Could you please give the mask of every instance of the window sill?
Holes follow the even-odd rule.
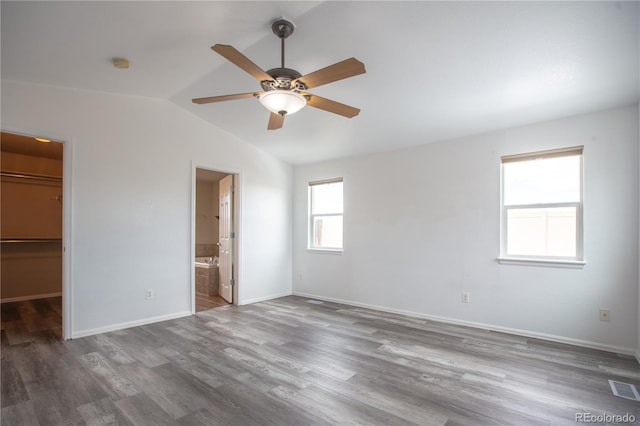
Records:
[[[532,266],[577,269],[582,269],[586,265],[586,261],[568,260],[552,260],[538,259],[518,258],[498,257],[497,260],[499,264],[512,265]]]
[[[329,254],[340,255],[343,253],[343,249],[334,249],[314,248],[307,248],[307,252],[314,253]]]

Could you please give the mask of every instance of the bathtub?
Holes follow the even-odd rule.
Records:
[[[213,257],[196,257],[195,260],[195,267],[198,268],[210,269],[211,268],[216,268],[219,266],[213,262]]]
[[[211,296],[217,296],[219,293],[219,280],[217,258],[215,263],[213,257],[195,257],[195,264],[196,292],[199,293]]]

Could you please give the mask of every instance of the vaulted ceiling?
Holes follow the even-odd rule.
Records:
[[[294,164],[395,149],[635,103],[639,101],[639,2],[420,2],[416,1],[244,2],[61,2],[1,1],[2,79],[166,99],[241,139]],[[296,24],[295,32],[286,42],[286,65],[304,74],[353,56],[364,63],[368,73],[316,88],[312,93],[363,109],[359,116],[349,119],[308,107],[286,118],[283,129],[267,131],[268,113],[255,98],[205,105],[194,105],[191,98],[261,90],[258,82],[210,49],[216,43],[232,45],[265,70],[280,66],[280,43],[270,30],[271,21],[284,16]],[[126,71],[113,68],[111,57],[126,57],[132,65]]]

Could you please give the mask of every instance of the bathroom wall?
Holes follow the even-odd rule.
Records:
[[[0,259],[0,298],[3,302],[48,297],[61,294],[62,287],[62,203],[58,197],[62,194],[62,160],[6,151],[3,150],[0,159],[3,174],[1,184],[1,223],[2,247]],[[58,178],[61,180],[44,180],[12,176],[6,174],[31,175]],[[25,138],[24,143],[39,143],[30,138]]]
[[[219,208],[218,196],[219,192],[219,186],[217,181],[209,181],[201,179],[196,179],[196,256],[218,256],[219,226],[218,216]]]

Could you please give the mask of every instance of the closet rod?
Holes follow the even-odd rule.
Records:
[[[5,177],[20,178],[37,180],[57,182],[62,182],[62,177],[56,177],[40,175],[33,174],[19,173],[4,172],[0,172],[1,176]]]
[[[39,243],[58,242],[62,242],[62,238],[47,238],[41,239],[33,238],[35,239],[30,239],[26,238],[28,239],[0,239],[1,243]]]

